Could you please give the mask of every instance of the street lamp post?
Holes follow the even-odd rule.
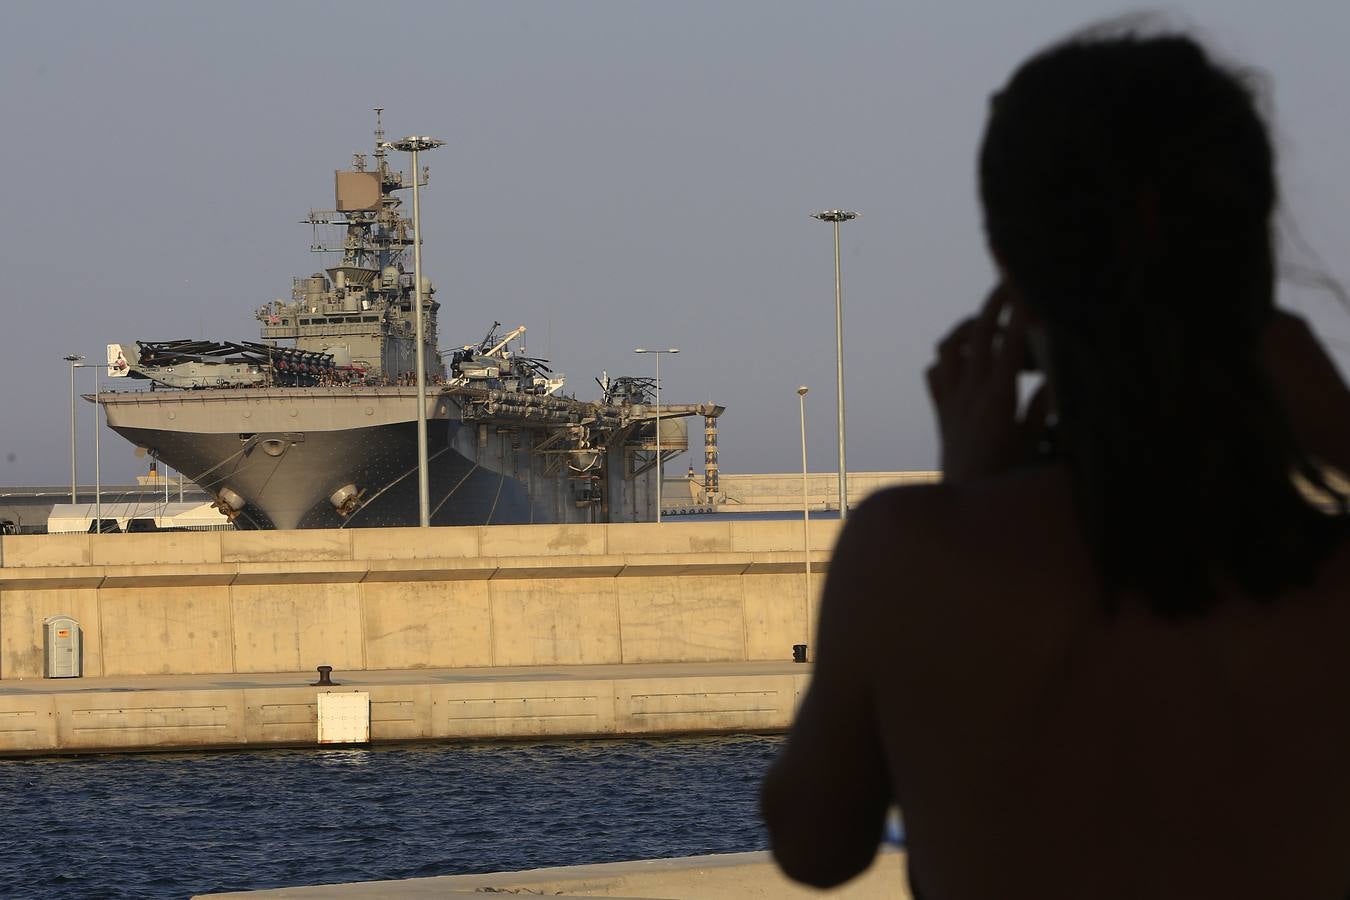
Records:
[[[656,400],[656,487],[656,521],[659,525],[662,520],[662,497],[663,465],[661,455],[661,423],[662,425],[660,394],[661,389],[660,366],[660,359],[662,354],[676,354],[680,352],[678,348],[655,349],[635,348],[635,353],[650,353],[655,354],[656,362],[656,380],[655,384]]]
[[[803,526],[803,537],[805,568],[805,602],[809,620],[811,589],[811,570],[809,525],[808,475],[805,414],[804,399],[809,390],[808,386],[802,385],[796,390],[799,397],[801,432],[802,466]]]
[[[419,152],[442,146],[445,142],[425,136],[409,136],[399,140],[381,144],[382,148],[393,149],[409,153],[412,179],[413,219],[415,328],[416,349],[415,358],[418,409],[417,416],[418,485],[419,493],[419,523],[421,527],[429,527],[430,519],[428,455],[427,444],[426,384],[424,333],[424,312],[422,295],[420,205],[418,159]]]
[[[73,382],[73,370],[77,368],[88,368],[94,370],[94,442],[95,464],[95,511],[96,533],[102,533],[101,498],[101,466],[100,437],[101,425],[98,414],[99,410],[98,397],[101,387],[99,376],[99,369],[106,367],[102,364],[76,363],[69,356],[65,358],[70,362]],[[72,392],[72,415],[73,413],[73,396]]]
[[[845,415],[842,337],[842,312],[840,246],[840,223],[858,218],[859,213],[835,209],[812,214],[813,218],[834,224],[835,300],[837,375],[838,437],[839,471],[839,512],[841,521],[847,518],[847,472],[845,446]]]
[[[77,459],[76,436],[76,407],[75,374],[76,364],[86,358],[82,355],[70,354],[62,358],[70,364],[70,440],[71,462],[71,504],[75,506],[77,502]]]
[[[94,383],[95,388],[94,397],[94,441],[95,463],[95,500],[97,528],[96,533],[103,534],[101,510],[101,464],[100,441],[101,424],[99,417],[99,406],[98,399],[100,391],[99,365],[93,365]]]

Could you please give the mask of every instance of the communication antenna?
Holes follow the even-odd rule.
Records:
[[[384,162],[386,153],[385,142],[385,132],[382,125],[382,113],[384,108],[380,107],[372,108],[376,114],[376,127],[374,132],[376,149],[375,154],[378,161],[377,169],[383,174],[385,169]]]

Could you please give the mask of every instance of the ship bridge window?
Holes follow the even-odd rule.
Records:
[[[362,322],[367,323],[373,323],[378,321],[378,317],[374,316],[363,316],[361,319]]]

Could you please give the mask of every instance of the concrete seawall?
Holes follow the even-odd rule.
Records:
[[[820,576],[806,600],[801,523],[733,521],[627,525],[520,526],[332,531],[10,536],[0,539],[0,680],[43,676],[42,622],[51,615],[71,615],[83,628],[85,676],[286,672],[327,664],[343,670],[790,660],[792,644],[809,643]],[[812,527],[813,573],[824,573],[839,523],[819,522]]]
[[[813,580],[807,596],[801,523],[728,521],[629,525],[516,526],[335,531],[6,536],[0,546],[0,754],[311,743],[316,740],[316,666],[333,665],[342,690],[369,692],[371,740],[458,739],[773,730],[787,727],[810,667],[791,663],[793,644],[812,644],[816,602],[839,523],[816,522],[811,531]],[[55,615],[71,615],[83,629],[83,679],[44,679],[43,621]]]

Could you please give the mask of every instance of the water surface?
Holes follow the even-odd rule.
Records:
[[[0,760],[0,897],[181,897],[197,893],[295,885],[467,873],[763,849],[768,845],[755,806],[757,784],[781,742],[781,737],[736,737],[459,745],[408,745],[367,749],[273,750]]]

